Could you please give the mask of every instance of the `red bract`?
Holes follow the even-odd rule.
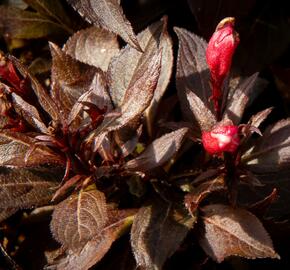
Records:
[[[238,133],[238,127],[233,125],[227,125],[223,126],[218,126],[213,129],[214,130],[208,131],[204,131],[202,134],[202,142],[205,149],[208,153],[213,154],[219,154],[223,152],[231,152],[231,153],[235,152],[238,146],[239,146],[240,140]]]
[[[218,103],[221,96],[221,88],[224,80],[228,73],[230,69],[233,55],[236,48],[239,43],[239,38],[238,34],[234,30],[234,18],[229,17],[222,20],[218,25],[208,44],[206,52],[206,59],[211,73],[212,91],[212,98],[214,102],[215,109],[218,113],[219,107]]]

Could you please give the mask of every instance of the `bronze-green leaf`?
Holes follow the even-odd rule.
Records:
[[[60,25],[50,19],[44,17],[38,13],[29,11],[25,11],[11,6],[0,6],[0,33],[8,35],[12,38],[25,39],[32,39],[46,37],[53,34],[58,33],[63,30]]]
[[[69,33],[73,31],[69,28],[70,22],[70,20],[61,1],[59,0],[24,0],[29,6],[36,10],[39,14],[52,20],[56,22],[64,29]]]

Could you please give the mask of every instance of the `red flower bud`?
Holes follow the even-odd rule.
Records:
[[[221,89],[223,82],[229,71],[231,66],[232,58],[236,48],[239,43],[239,38],[238,34],[234,30],[234,18],[229,17],[222,20],[218,25],[208,44],[206,52],[206,58],[210,71],[211,75],[212,89],[212,96],[215,106],[216,111],[218,111],[218,102],[221,96]]]
[[[202,134],[202,142],[205,149],[208,153],[213,154],[219,154],[223,152],[231,152],[231,153],[235,152],[238,146],[239,146],[240,140],[238,133],[238,127],[233,125],[227,125],[223,126],[217,126],[210,131],[204,131]]]

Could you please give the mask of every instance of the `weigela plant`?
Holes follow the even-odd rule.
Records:
[[[121,264],[128,269],[170,269],[170,259],[190,257],[190,264],[202,268],[207,257],[219,263],[232,255],[251,259],[266,258],[279,259],[271,239],[262,222],[268,212],[274,218],[273,209],[279,208],[278,189],[269,181],[274,175],[284,180],[289,171],[290,119],[282,120],[261,132],[259,127],[273,109],[269,108],[254,115],[247,121],[244,115],[250,99],[263,82],[256,73],[249,77],[231,77],[232,60],[240,39],[234,28],[234,18],[225,18],[218,25],[208,43],[198,36],[182,28],[174,28],[179,43],[176,70],[176,95],[163,97],[171,79],[174,64],[173,43],[167,29],[167,16],[152,24],[136,35],[117,1],[110,1],[110,8],[104,8],[104,1],[67,1],[92,26],[72,33],[65,23],[66,19],[46,18],[71,35],[62,48],[51,41],[48,46],[52,60],[50,77],[37,74],[12,55],[1,53],[0,60],[0,220],[7,228],[11,219],[21,217],[20,224],[27,226],[42,214],[49,217],[51,235],[47,236],[55,246],[43,248],[40,268],[53,269],[119,269]],[[17,250],[12,252],[6,244],[5,258],[17,266]],[[41,17],[44,11],[40,5],[30,5],[37,12],[25,11]],[[121,49],[117,35],[129,44]],[[4,229],[5,236],[10,242],[9,231]],[[180,108],[182,120],[176,115]]]

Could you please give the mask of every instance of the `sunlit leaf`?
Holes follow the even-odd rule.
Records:
[[[160,75],[162,54],[159,50],[149,61],[143,64],[144,66],[139,67],[133,80],[126,91],[123,101],[121,105],[121,116],[115,121],[115,125],[111,124],[108,130],[115,130],[121,127],[142,114],[149,105],[153,97],[158,81]]]
[[[121,7],[118,0],[100,0],[96,1],[88,0],[67,0],[69,4],[71,4],[87,21],[96,25],[97,26],[101,26],[106,29],[119,35],[127,42],[133,47],[140,51],[142,50],[134,33],[131,25],[124,15]]]
[[[100,68],[104,71],[107,71],[111,58],[115,56],[119,53],[119,45],[116,36],[104,29],[96,27],[91,27],[80,31],[74,34],[66,43],[63,49],[69,55],[81,62]]]
[[[233,255],[251,259],[262,258],[279,258],[279,255],[275,251],[271,239],[260,221],[251,213],[241,208],[233,208],[229,206],[218,204],[208,205],[202,209],[203,213],[204,233],[200,238],[200,243],[204,250],[210,257],[218,262],[222,262],[227,257]]]
[[[97,231],[95,236],[91,240],[86,243],[82,249],[78,252],[73,252],[69,251],[66,257],[59,260],[54,263],[46,269],[69,270],[74,269],[78,269],[85,270],[89,269],[102,259],[104,255],[108,252],[113,242],[125,232],[132,223],[135,211],[125,210],[120,211],[115,211],[111,214],[114,214],[114,218],[110,217],[108,225]]]
[[[76,252],[82,249],[86,243],[94,237],[98,232],[104,228],[108,220],[107,208],[104,194],[102,192],[95,190],[90,190],[86,191],[82,190],[76,194],[74,194],[56,206],[52,216],[51,229],[55,239],[61,243],[64,247]]]

